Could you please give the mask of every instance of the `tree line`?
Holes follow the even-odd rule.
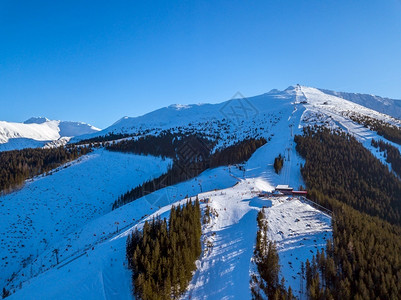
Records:
[[[126,250],[129,267],[132,271],[133,292],[136,298],[145,300],[150,299],[154,300],[163,299],[178,299],[185,291],[188,284],[192,277],[192,273],[196,268],[195,262],[199,257],[201,253],[201,214],[199,201],[197,197],[194,203],[190,200],[183,206],[174,206],[171,208],[169,220],[157,218],[153,218],[150,222],[146,221],[142,231],[136,230],[128,236]]]
[[[305,160],[305,164],[301,168],[301,172],[309,190],[324,194],[340,201],[360,211],[373,216],[377,216],[393,224],[401,225],[401,181],[368,150],[351,135],[338,131],[333,132],[326,128],[319,127],[311,128],[304,128],[304,136],[295,135],[296,149]],[[330,205],[323,202],[324,206]]]
[[[310,263],[310,272],[306,267],[307,288],[309,299],[398,299],[401,292],[401,265],[400,261],[401,241],[401,229],[378,218],[369,216],[340,203],[334,199],[330,200],[335,206],[333,224],[333,241],[328,241],[325,251],[319,252]]]
[[[333,240],[328,242],[324,253],[319,252],[311,262],[307,261],[305,269],[309,299],[398,299],[401,294],[401,233],[398,202],[399,180],[367,150],[350,135],[340,132],[318,127],[304,129],[304,136],[296,136],[297,149],[306,162],[301,171],[308,189],[309,197],[318,203],[330,208],[333,212]]]
[[[159,146],[155,143],[151,143],[148,147],[159,153],[163,153],[167,156],[173,155],[175,158],[171,167],[166,173],[158,177],[148,181],[119,196],[112,206],[113,210],[164,187],[176,184],[195,177],[207,169],[225,165],[241,163],[249,159],[254,152],[260,147],[266,143],[265,138],[253,139],[244,140],[212,154],[206,150],[203,142],[197,142],[191,143],[191,150],[193,154],[188,157],[180,154],[180,148]],[[198,140],[197,136],[191,136],[187,138],[192,141]],[[182,143],[186,140],[181,139]]]
[[[75,143],[75,145],[92,144],[103,144],[106,142],[108,142],[126,138],[134,136],[134,134],[121,133],[117,133],[109,132],[109,133],[102,136],[98,136],[91,138],[85,139]]]
[[[204,136],[198,134],[196,135],[188,135],[176,133],[166,130],[157,135],[148,135],[139,137],[135,139],[124,140],[119,142],[110,144],[106,148],[107,150],[144,155],[149,155],[165,157],[176,159],[180,155],[185,155],[188,150],[189,156],[202,155],[209,155],[210,151],[214,146],[215,142],[208,139]]]
[[[389,123],[373,118],[367,116],[351,115],[350,114],[350,119],[364,126],[365,127],[377,132],[378,134],[382,136],[388,140],[401,145],[401,130],[398,126],[389,124]]]
[[[391,165],[392,169],[397,175],[401,177],[401,155],[398,149],[389,143],[384,142],[381,140],[377,141],[373,139],[372,138],[371,145],[380,150],[380,151],[385,153],[385,157],[387,162]]]
[[[90,148],[84,147],[68,146],[70,147],[62,147],[46,149],[40,148],[30,148],[19,150],[0,152],[0,192],[9,192],[14,188],[24,183],[26,179],[45,173],[65,163],[76,159],[80,156],[86,154],[92,150]]]
[[[253,299],[264,299],[263,294],[269,298],[267,299],[282,300],[290,300],[295,299],[290,286],[287,291],[286,287],[285,289],[284,278],[279,281],[280,271],[279,257],[277,249],[276,242],[272,241],[267,238],[268,222],[266,219],[264,208],[258,212],[257,218],[258,228],[254,256],[257,267],[257,269],[262,280],[259,280],[255,277],[252,278],[253,282],[251,289]]]

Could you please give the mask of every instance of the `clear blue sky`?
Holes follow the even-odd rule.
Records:
[[[369,93],[401,99],[401,0],[373,1],[326,0],[296,1],[88,1],[8,1],[0,0],[0,120],[23,121],[32,116],[45,116],[52,119],[84,121],[103,128],[124,116],[136,116],[173,103],[219,102],[228,99],[238,91],[247,96],[257,95],[274,88],[283,89],[295,83],[336,90]]]

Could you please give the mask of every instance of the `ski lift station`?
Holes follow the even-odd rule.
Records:
[[[271,192],[264,191],[259,194],[260,197],[266,197],[264,198],[275,196],[291,195],[292,196],[304,196],[304,198],[307,194],[307,191],[294,191],[294,189],[288,185],[277,185],[275,189]]]
[[[293,188],[288,185],[277,185],[275,189],[276,192],[279,192],[285,195],[292,195],[293,189]]]

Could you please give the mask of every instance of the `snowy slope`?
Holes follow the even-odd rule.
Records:
[[[322,92],[345,99],[363,106],[391,116],[398,119],[401,119],[401,100],[397,100],[388,98],[384,98],[379,96],[366,94],[352,93],[331,91],[331,90],[320,89]]]
[[[190,285],[187,294],[182,298],[201,299],[251,299],[248,277],[255,267],[252,260],[256,237],[257,226],[255,221],[258,211],[264,206],[267,214],[269,239],[277,241],[282,274],[285,278],[287,286],[291,286],[297,295],[300,291],[300,278],[298,274],[301,262],[311,258],[317,249],[325,248],[326,239],[331,237],[330,217],[313,208],[309,205],[298,200],[285,197],[266,199],[259,198],[256,194],[259,190],[257,186],[269,184],[260,180],[246,180],[232,188],[216,193],[210,193],[201,195],[211,198],[210,206],[215,213],[211,223],[204,227],[205,249],[201,258],[198,263],[198,268]]]
[[[254,269],[252,258],[256,235],[256,217],[258,210],[264,206],[268,207],[272,238],[280,242],[284,237],[286,239],[279,251],[283,274],[288,279],[286,284],[293,286],[296,293],[300,284],[296,269],[289,267],[288,261],[292,255],[300,260],[311,258],[318,248],[323,247],[327,238],[331,236],[330,218],[306,204],[296,200],[289,200],[284,197],[277,199],[261,199],[256,196],[259,191],[272,186],[262,179],[247,179],[230,188],[198,194],[200,198],[211,197],[210,206],[219,214],[203,230],[204,253],[197,264],[198,268],[189,287],[188,293],[182,298],[201,299],[250,299],[249,274]],[[167,217],[171,205],[164,206],[152,215],[152,205],[143,198],[127,205],[125,210],[120,209],[111,213],[114,217],[104,216],[102,222],[103,226],[90,226],[86,228],[91,236],[114,231],[114,237],[98,244],[95,242],[75,260],[45,273],[24,283],[22,290],[17,291],[10,299],[34,299],[39,297],[43,299],[131,299],[130,276],[126,266],[125,255],[125,243],[126,235],[137,226],[141,228],[145,220],[157,215]],[[135,225],[121,234],[115,233],[115,226],[112,221],[117,220],[121,222],[133,216]],[[83,242],[89,242],[86,237],[70,242],[72,246],[84,248]],[[221,187],[225,185],[232,185],[235,180],[230,183],[224,176],[217,176],[215,181],[219,182]],[[180,184],[174,187],[176,192],[182,194],[188,184]],[[217,169],[207,173],[209,177],[223,172],[228,173],[227,169]],[[306,222],[296,222],[297,218],[308,218]],[[206,241],[211,241],[213,246],[206,247]],[[174,203],[184,203],[185,199]]]
[[[207,134],[212,138],[218,140],[217,148],[224,147],[248,137],[264,137],[268,139],[273,132],[281,132],[274,128],[282,119],[287,121],[287,127],[292,123],[294,132],[302,126],[317,124],[342,129],[356,136],[366,147],[371,149],[370,142],[372,138],[385,140],[375,133],[350,120],[350,115],[367,116],[401,127],[401,121],[395,118],[380,112],[380,107],[384,105],[396,111],[397,104],[396,100],[393,105],[385,99],[376,97],[378,111],[345,99],[333,92],[325,92],[318,89],[298,85],[289,87],[284,91],[273,90],[268,93],[254,97],[244,98],[239,97],[219,104],[175,105],[163,108],[142,116],[133,118],[125,117],[106,129],[89,135],[85,135],[72,139],[71,143],[83,139],[110,133],[147,134],[157,134],[163,130],[168,130],[172,132],[200,133]],[[295,123],[289,120],[293,112],[296,112]],[[294,148],[294,144],[289,141],[287,148]],[[375,154],[382,159],[381,154]],[[300,117],[302,123],[298,122]]]
[[[256,125],[268,126],[274,124],[274,120],[271,114],[277,111],[276,118],[281,117],[278,113],[283,104],[289,104],[293,99],[293,95],[285,93],[276,94],[274,93],[267,93],[262,95],[249,98],[237,98],[217,104],[179,105],[172,105],[135,118],[125,117],[115,123],[111,126],[99,132],[72,139],[71,143],[86,138],[105,135],[109,133],[153,133],[168,129],[177,130],[178,127],[186,131],[192,131],[208,133],[214,136],[219,136],[223,139],[230,139],[231,135],[237,132],[242,135],[250,134],[250,130],[258,127]]]
[[[270,141],[258,150],[245,165],[245,172],[233,167],[224,167],[206,171],[197,178],[157,191],[87,223],[57,245],[59,249],[67,249],[78,258],[65,266],[55,267],[35,278],[24,281],[21,274],[29,273],[29,265],[18,273],[14,286],[18,286],[18,282],[23,282],[22,289],[16,291],[15,299],[32,299],[39,296],[43,299],[61,298],[92,299],[109,299],[113,294],[116,299],[126,299],[130,297],[130,285],[126,278],[129,274],[126,268],[124,255],[125,235],[136,226],[143,224],[144,219],[153,214],[166,215],[172,203],[176,203],[186,196],[194,196],[198,194],[202,197],[211,196],[213,205],[220,211],[217,225],[211,229],[205,229],[205,237],[212,231],[222,235],[219,243],[225,250],[216,252],[213,257],[214,261],[202,260],[198,262],[204,266],[193,279],[202,281],[205,276],[213,276],[209,282],[227,287],[216,294],[217,298],[224,294],[250,296],[249,280],[244,280],[244,276],[249,276],[253,247],[255,240],[257,210],[270,202],[256,198],[257,191],[271,189],[275,184],[284,183],[295,185],[303,184],[299,171],[299,164],[301,160],[293,150],[289,152],[289,159],[280,175],[275,174],[273,167],[274,157],[289,145],[293,146],[291,142],[292,135],[288,122],[294,123],[293,135],[298,131],[299,120],[303,110],[299,104],[293,104],[289,101],[281,101],[272,107],[270,117],[267,122],[275,125],[265,130],[264,134],[271,137]],[[198,288],[201,284],[195,280],[191,292],[192,297],[205,298],[216,286],[210,286],[206,289]],[[43,252],[39,259],[43,261],[55,259],[50,249]],[[116,222],[127,228],[127,232],[121,235],[116,232]],[[233,263],[224,270],[225,265],[228,261]],[[38,290],[46,281],[46,288]],[[63,278],[61,286],[57,278]],[[235,238],[239,232],[244,233]],[[223,277],[217,282],[218,276]],[[226,189],[221,191],[215,189]],[[234,261],[229,259],[235,257]]]
[[[111,206],[118,196],[132,188],[154,177],[159,176],[166,171],[170,161],[148,156],[131,155],[98,150],[82,157],[76,161],[60,168],[48,175],[40,176],[28,181],[23,188],[10,194],[0,197],[0,286],[4,285],[7,279],[11,278],[13,273],[17,273],[26,263],[31,263],[29,273],[35,274],[41,270],[46,268],[54,262],[54,258],[37,260],[41,253],[54,250],[56,245],[87,223],[111,211]],[[67,245],[65,252],[60,250],[59,256],[60,260],[71,252]]]
[[[80,135],[93,133],[100,130],[88,124],[80,122],[53,121],[40,117],[38,118],[31,118],[23,123],[19,123],[0,121],[0,151],[4,151],[32,147],[41,147],[51,142],[60,140],[64,144],[70,139],[64,139],[67,137],[71,138],[71,137]]]
[[[83,158],[81,162],[51,176],[37,179],[17,192],[0,198],[0,212],[6,220],[0,232],[4,232],[0,257],[8,256],[0,262],[8,277],[15,271],[14,280],[6,286],[16,293],[9,299],[131,299],[131,286],[125,258],[125,240],[128,233],[136,227],[141,228],[144,221],[155,215],[167,216],[171,205],[186,202],[185,197],[211,197],[210,205],[217,213],[210,224],[203,226],[203,243],[211,242],[214,246],[206,250],[197,263],[198,267],[185,298],[198,299],[250,299],[249,275],[255,270],[252,259],[256,235],[256,214],[265,205],[269,226],[269,237],[277,241],[283,276],[296,293],[300,293],[299,264],[325,245],[327,239],[331,237],[330,217],[302,201],[285,198],[262,199],[256,196],[260,190],[271,190],[276,184],[288,184],[296,188],[304,184],[300,172],[300,165],[304,162],[295,151],[294,135],[301,133],[303,126],[319,124],[334,128],[340,128],[352,134],[385,163],[383,156],[370,146],[371,139],[385,139],[349,119],[350,112],[365,115],[398,125],[401,121],[380,112],[318,89],[301,86],[292,86],[283,91],[274,90],[262,95],[245,99],[236,99],[217,104],[185,105],[173,105],[136,118],[124,118],[102,131],[71,140],[72,141],[109,133],[133,133],[156,134],[162,130],[206,133],[219,139],[218,146],[223,147],[248,137],[265,137],[269,142],[257,150],[244,165],[245,171],[233,166],[207,170],[194,179],[157,191],[113,211],[107,209],[118,194],[151,177],[162,173],[169,163],[158,159],[118,154],[100,150]],[[286,157],[281,174],[274,173],[273,162],[278,153]],[[21,260],[28,257],[33,248],[40,250],[22,266]],[[28,237],[25,243],[31,247],[21,247],[20,230]],[[54,249],[59,249],[60,263],[56,266]],[[45,214],[42,210],[45,204],[52,209]],[[45,125],[48,120],[34,120]],[[14,254],[9,245],[18,249]],[[50,242],[45,246],[43,238]]]
[[[299,98],[307,99],[307,103],[303,104],[305,109],[301,118],[300,126],[305,126],[317,124],[326,126],[332,128],[337,128],[351,134],[379,159],[383,164],[387,165],[391,168],[385,160],[382,152],[378,152],[371,144],[371,139],[380,140],[389,143],[401,151],[401,146],[388,140],[365,127],[353,121],[349,117],[350,115],[367,116],[401,127],[401,121],[390,116],[336,96],[330,95],[314,88],[298,86],[294,89]]]

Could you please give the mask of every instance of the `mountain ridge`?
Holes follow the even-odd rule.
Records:
[[[304,90],[314,90],[314,100],[315,105],[326,105],[328,101],[316,102],[316,98],[328,98],[336,105],[342,106],[343,101],[349,109],[363,110],[365,114],[378,116],[376,113],[384,114],[396,119],[401,120],[401,100],[398,104],[397,100],[364,94],[352,94],[356,96],[350,97],[351,93],[336,92],[317,88],[313,88],[299,85],[293,85],[283,90],[273,89],[266,93],[250,97],[240,97],[213,104],[209,103],[195,104],[173,104],[158,109],[137,117],[130,117],[126,116],[120,119],[108,127],[100,131],[72,139],[71,142],[76,142],[82,140],[110,134],[131,134],[151,128],[167,129],[177,126],[187,126],[193,122],[192,118],[198,122],[207,122],[213,120],[223,120],[240,121],[249,118],[260,113],[262,114],[269,110],[266,101],[270,101],[273,105],[275,101],[286,101],[306,104],[308,100]],[[237,112],[242,113],[247,111],[251,112],[251,116],[238,116]],[[364,106],[366,109],[354,106],[353,104]],[[363,102],[357,99],[368,99]],[[318,90],[321,94],[316,96]],[[256,112],[252,116],[252,112]]]
[[[44,117],[32,117],[22,123],[14,122],[0,121],[0,151],[14,150],[31,147],[43,147],[49,143],[60,142],[55,145],[64,145],[71,137],[96,132],[101,130],[91,125],[81,122],[50,120]]]

